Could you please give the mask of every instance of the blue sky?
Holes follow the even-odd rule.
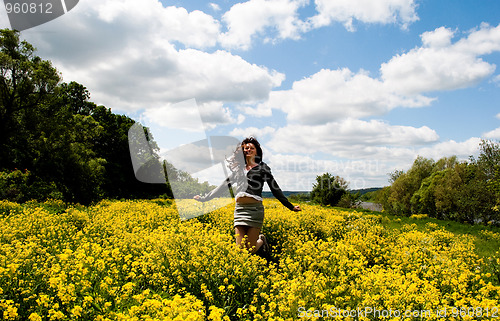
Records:
[[[91,91],[91,100],[139,120],[149,126],[164,151],[185,142],[211,135],[228,135],[240,138],[254,134],[264,146],[264,157],[284,190],[310,190],[316,176],[328,171],[349,181],[351,189],[389,185],[387,173],[400,169],[407,170],[418,155],[435,159],[455,155],[465,160],[470,155],[477,155],[480,138],[500,140],[500,0],[467,1],[393,0],[266,0],[232,1],[84,0],[65,15],[48,23],[22,32],[22,36],[36,47],[41,58],[50,59],[66,81],[76,80]],[[196,100],[195,110],[178,103],[192,98]],[[6,14],[1,12],[0,23],[9,26]],[[208,175],[207,179],[214,183],[219,178]]]

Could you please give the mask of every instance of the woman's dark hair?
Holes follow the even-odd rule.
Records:
[[[226,158],[228,165],[232,172],[235,172],[245,167],[246,163],[243,150],[241,146],[242,145],[237,145],[234,152],[233,153],[229,158]]]
[[[258,163],[262,161],[262,150],[260,144],[255,138],[251,136],[243,140],[241,144],[243,150],[243,146],[246,144],[250,143],[254,145],[256,149],[257,154],[255,158],[256,163]],[[246,159],[245,157],[245,161],[246,163]]]

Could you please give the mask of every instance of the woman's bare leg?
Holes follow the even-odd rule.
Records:
[[[241,247],[242,245],[243,240],[247,234],[248,227],[246,226],[235,226],[235,232],[236,244]]]
[[[245,244],[246,248],[252,253],[255,253],[262,246],[263,242],[259,237],[261,229],[252,227],[244,226],[235,226],[236,245],[241,246],[246,236]]]
[[[259,239],[259,237],[261,229],[259,228],[249,227],[247,232],[248,240],[248,247],[247,247],[251,253],[256,253],[263,243],[261,239]]]

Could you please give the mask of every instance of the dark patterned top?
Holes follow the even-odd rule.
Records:
[[[289,202],[289,201],[283,193],[273,176],[270,167],[265,163],[261,161],[258,165],[249,170],[246,176],[248,184],[246,190],[242,191],[238,190],[238,185],[236,188],[235,195],[239,192],[243,192],[260,197],[262,197],[262,191],[265,183],[267,183],[274,197],[280,201],[284,206],[293,211],[294,205]],[[227,194],[227,190],[224,186],[230,187],[232,186],[231,182],[234,182],[235,174],[237,172],[234,172],[216,188],[200,198],[200,201],[204,202],[223,195],[223,194]]]

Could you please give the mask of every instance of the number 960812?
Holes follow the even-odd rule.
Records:
[[[17,14],[21,13],[24,14],[52,14],[52,3],[48,2],[49,3],[25,3],[27,2],[20,3],[14,2],[16,3],[5,3],[5,7],[8,14],[14,13]]]

